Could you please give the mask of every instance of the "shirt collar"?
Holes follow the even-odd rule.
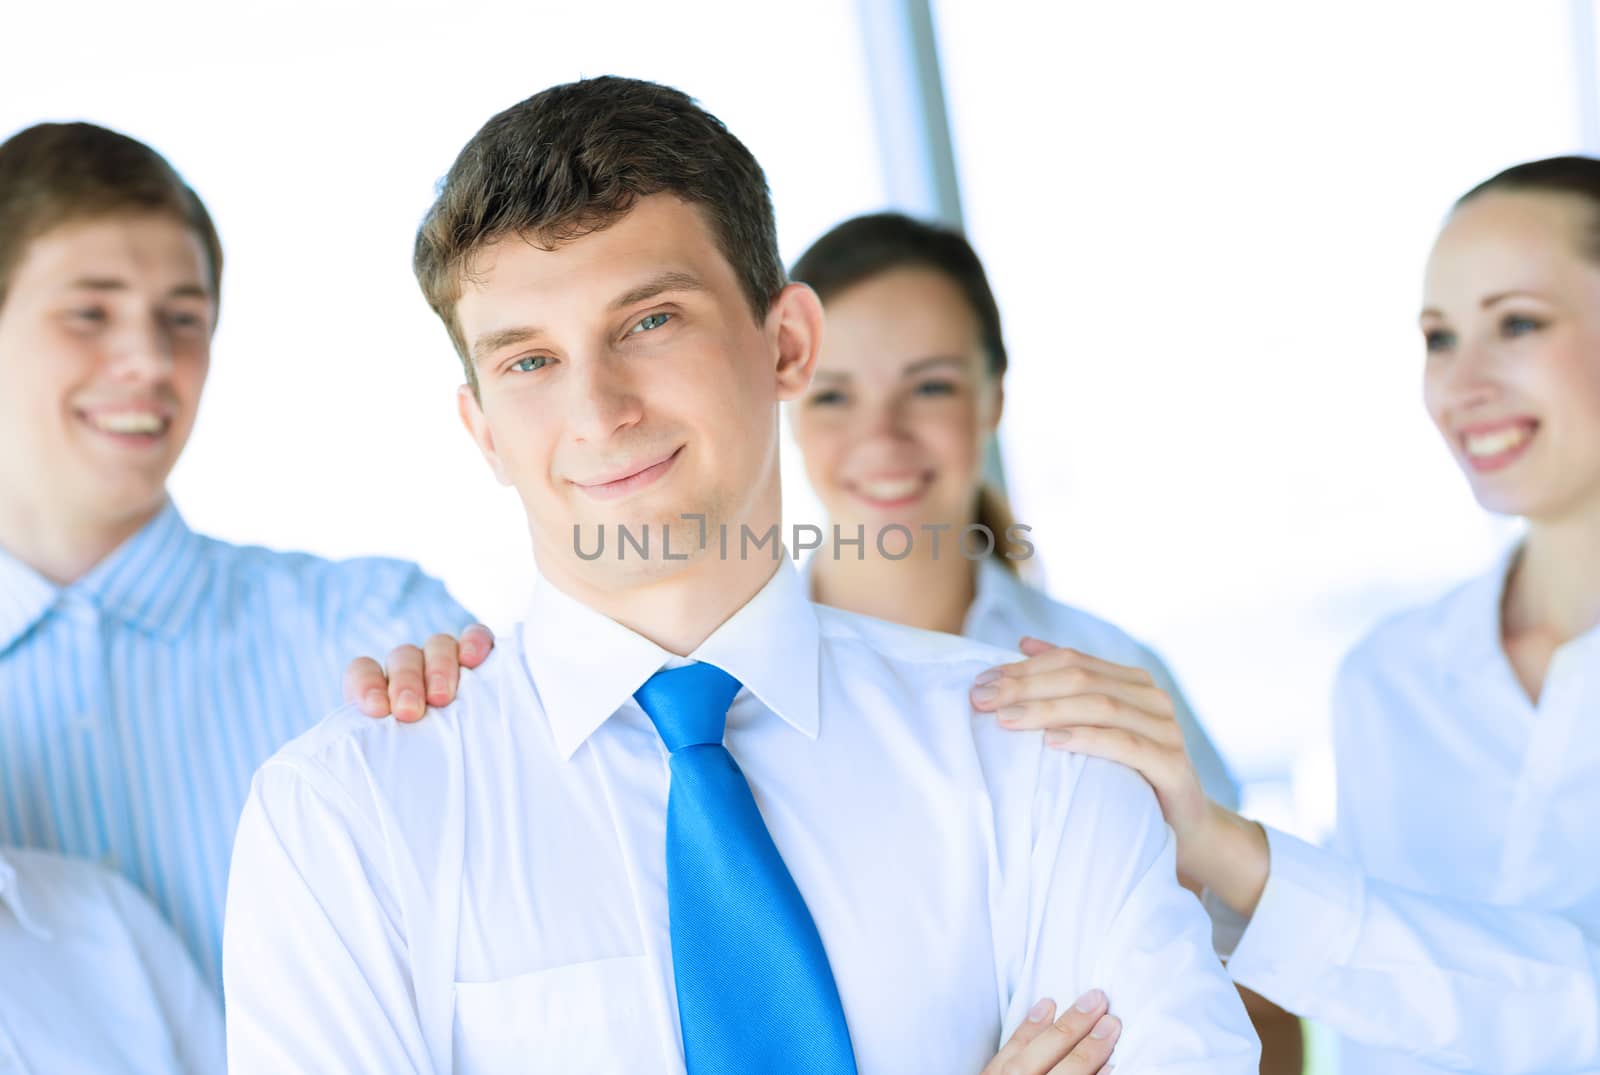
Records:
[[[173,642],[182,637],[199,602],[207,577],[204,540],[190,529],[170,500],[159,514],[69,589],[81,593],[98,609],[148,633]]]
[[[45,941],[51,940],[52,934],[29,913],[21,889],[19,873],[7,859],[3,851],[0,851],[0,903],[9,908],[23,928],[39,939]]]
[[[0,549],[0,655],[4,654],[46,614],[55,602],[60,589],[3,549]]]
[[[1489,570],[1459,587],[1444,609],[1444,630],[1439,634],[1444,647],[1439,654],[1441,666],[1455,668],[1463,674],[1471,674],[1491,663],[1507,663],[1501,636],[1501,609],[1508,576],[1520,553],[1521,545],[1519,541],[1502,550]]]
[[[566,594],[541,576],[521,632],[523,657],[548,718],[561,756],[567,760],[610,716],[625,705],[648,678],[675,659],[668,651]],[[786,556],[760,591],[711,634],[689,657],[714,665],[734,676],[750,693],[797,731],[814,740],[819,732],[819,635],[814,609],[807,598],[801,577]]]
[[[66,587],[58,587],[7,553],[0,551],[0,653],[4,652],[45,616],[66,595],[77,595],[100,611],[170,642],[184,636],[208,578],[204,539],[190,530],[170,500],[154,518],[97,564],[84,577]]]
[[[991,618],[998,620],[1009,632],[1017,628],[1017,613],[1028,605],[1033,597],[1033,591],[1016,575],[991,556],[986,556],[976,561],[975,594],[963,623],[963,635],[970,637],[984,637],[981,625]],[[1012,639],[1005,644],[1005,649],[1015,648],[1017,639]]]
[[[1502,638],[1502,609],[1509,576],[1522,550],[1520,539],[1504,550],[1489,571],[1465,584],[1457,594],[1458,604],[1446,611],[1446,648],[1441,655],[1443,660],[1466,676],[1483,667],[1485,661],[1511,667]],[[1554,651],[1544,679],[1548,685],[1573,662],[1585,664],[1591,647],[1600,647],[1600,626],[1596,626],[1564,643]]]

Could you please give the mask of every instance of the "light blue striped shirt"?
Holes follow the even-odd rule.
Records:
[[[343,667],[356,655],[383,656],[391,647],[439,632],[457,633],[472,620],[443,587],[413,564],[373,558],[334,562],[307,555],[235,546],[195,534],[171,505],[74,585],[58,588],[0,549],[0,842],[56,851],[109,864],[146,892],[172,923],[210,981],[219,982],[223,906],[234,831],[254,772],[276,750],[340,704]]]

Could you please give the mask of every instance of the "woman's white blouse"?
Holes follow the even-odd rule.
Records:
[[[1600,626],[1571,641],[1553,656],[1537,706],[1522,689],[1500,643],[1500,608],[1508,559],[1430,606],[1390,618],[1350,654],[1337,680],[1335,714],[1339,804],[1336,851],[1324,851],[1269,829],[1273,868],[1260,905],[1228,962],[1233,978],[1289,1010],[1323,1021],[1344,1035],[1339,1052],[1344,1072],[1366,1075],[1432,1075],[1439,1072],[1600,1072]]]

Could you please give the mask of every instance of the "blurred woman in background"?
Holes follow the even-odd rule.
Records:
[[[1016,529],[1004,495],[984,480],[983,458],[1001,417],[1006,356],[997,307],[976,253],[961,235],[887,212],[851,219],[822,236],[795,264],[792,277],[814,288],[826,308],[826,335],[811,391],[792,407],[793,430],[812,486],[829,514],[825,535],[843,534],[843,544],[825,543],[807,563],[812,596],[821,603],[915,627],[964,635],[1011,650],[1025,635],[1147,671],[1173,700],[1189,751],[1208,795],[1235,804],[1235,785],[1163,663],[1154,653],[1105,620],[1053,600],[1018,577],[1017,563],[1028,554],[1024,528]],[[993,541],[974,536],[962,553],[962,530],[981,525]]]
[[[801,256],[790,275],[815,289],[826,309],[826,327],[817,372],[808,394],[792,405],[792,426],[811,484],[829,514],[824,543],[806,564],[813,598],[822,603],[907,625],[965,636],[1037,656],[1030,671],[1065,670],[1049,642],[1101,660],[1073,666],[1096,696],[1106,682],[1123,683],[1179,732],[1180,746],[1207,798],[1237,806],[1237,789],[1164,664],[1153,652],[1107,621],[1054,600],[1018,577],[1017,564],[1030,553],[1025,527],[1016,528],[1003,493],[984,481],[983,459],[1002,415],[1007,358],[998,309],[980,261],[967,241],[952,231],[888,213],[854,218],[833,228]],[[1300,1072],[1299,1023],[1246,995],[1247,1005],[1263,1039],[1263,1072]],[[1033,695],[1049,708],[1067,705],[1077,693],[1071,682],[1035,677],[1048,692]],[[998,699],[998,685],[979,683],[973,698],[981,705]]]
[[[1426,352],[1423,399],[1430,417],[1484,509],[1524,519],[1525,534],[1491,569],[1429,606],[1391,617],[1353,650],[1340,671],[1334,702],[1339,801],[1336,852],[1324,851],[1240,817],[1205,790],[1205,770],[1186,764],[1177,726],[1121,706],[1086,712],[1019,701],[1025,669],[1015,666],[998,680],[998,704],[1023,710],[1019,726],[1042,727],[1064,748],[1120,761],[1147,775],[1178,838],[1179,869],[1204,886],[1214,919],[1236,918],[1229,968],[1236,980],[1291,1011],[1320,1020],[1342,1033],[1343,1070],[1363,1074],[1600,1072],[1600,160],[1567,156],[1511,167],[1465,194],[1446,220],[1428,259],[1420,321]]]

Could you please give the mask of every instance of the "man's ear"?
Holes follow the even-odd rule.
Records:
[[[802,283],[791,283],[784,288],[773,301],[767,317],[767,329],[776,347],[775,374],[779,400],[796,399],[805,392],[815,374],[822,336],[824,315],[820,301],[813,290]]]
[[[457,389],[458,412],[464,427],[477,445],[498,481],[504,486],[512,485],[495,448],[493,433],[483,412],[478,398],[471,386],[464,384]]]

